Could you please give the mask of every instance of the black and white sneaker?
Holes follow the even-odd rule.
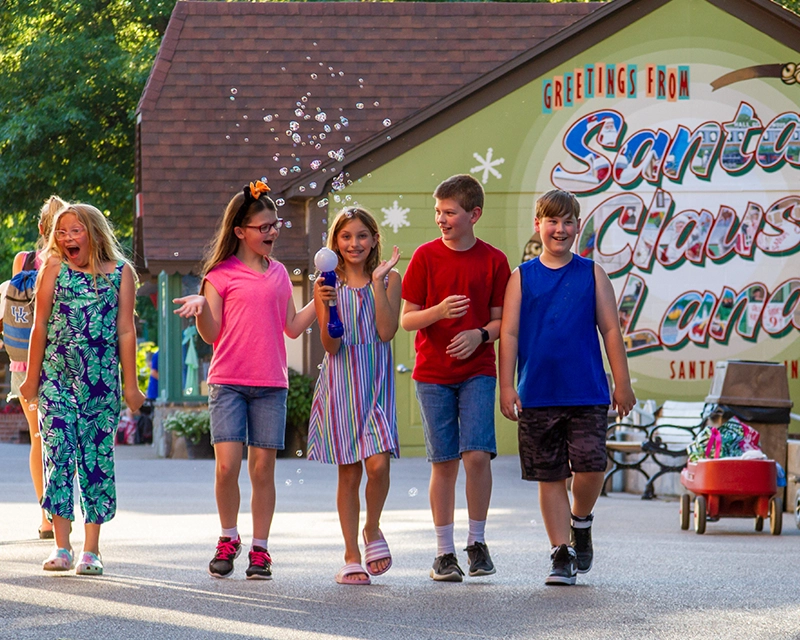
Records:
[[[563,544],[558,547],[554,548],[551,554],[551,569],[549,574],[545,581],[545,585],[574,585],[576,582],[577,569],[575,551],[569,545]]]
[[[436,581],[441,581],[462,582],[464,573],[458,564],[457,556],[452,553],[447,553],[436,557],[434,561],[433,566],[430,572],[430,577]]]
[[[593,560],[593,551],[591,527],[591,523],[594,515],[590,514],[584,518],[573,516],[573,522],[589,523],[588,527],[579,527],[571,526],[570,545],[575,551],[576,555],[577,572],[582,574],[586,573],[592,568]]]
[[[470,577],[494,575],[496,570],[490,556],[488,548],[485,543],[477,541],[465,548],[470,562],[469,573]]]

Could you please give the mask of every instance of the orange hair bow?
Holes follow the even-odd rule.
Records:
[[[255,199],[259,199],[261,195],[262,195],[272,190],[264,183],[260,179],[255,182],[250,182],[249,186],[251,195]]]

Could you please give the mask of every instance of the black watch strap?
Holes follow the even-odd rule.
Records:
[[[480,326],[479,330],[481,334],[481,339],[482,343],[484,343],[488,342],[490,338],[489,333],[485,328],[481,327]]]

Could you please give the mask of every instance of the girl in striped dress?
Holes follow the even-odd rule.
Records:
[[[338,214],[330,231],[328,245],[338,256],[337,287],[325,286],[319,277],[315,286],[315,303],[322,343],[326,351],[315,390],[309,426],[308,459],[338,465],[337,507],[345,545],[345,564],[335,578],[341,584],[370,584],[370,577],[384,574],[391,566],[391,554],[380,529],[380,518],[389,487],[389,458],[399,456],[391,341],[397,331],[401,296],[401,277],[393,268],[399,260],[399,250],[395,245],[390,261],[381,261],[381,241],[377,224],[370,212],[358,207],[348,207]],[[364,467],[366,471],[366,521],[362,534],[365,550],[363,567],[358,540],[360,512],[360,484]],[[345,333],[341,338],[331,338],[327,329],[330,301],[336,301]]]

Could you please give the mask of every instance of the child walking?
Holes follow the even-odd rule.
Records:
[[[52,194],[41,207],[38,225],[39,237],[35,251],[18,253],[14,258],[12,275],[16,277],[19,273],[32,271],[41,267],[47,243],[51,234],[54,215],[66,206],[66,202]],[[20,403],[28,425],[31,444],[29,459],[29,468],[37,500],[41,504],[43,492],[43,468],[41,439],[39,431],[37,405],[24,402]],[[27,368],[27,346],[24,337],[18,349],[12,349],[9,340],[6,345],[9,354],[11,378],[11,387],[8,400],[19,397],[19,388],[24,379]],[[53,526],[47,519],[46,513],[42,508],[41,515],[41,523],[38,530],[39,539],[54,539]],[[5,339],[11,333],[12,329],[5,326],[4,331]],[[26,274],[18,277],[25,278]]]
[[[253,524],[253,538],[246,575],[247,579],[272,579],[272,560],[268,550],[268,538],[275,507],[274,469],[277,450],[284,448],[288,367],[283,333],[295,339],[314,321],[313,301],[297,312],[292,297],[292,286],[286,267],[270,257],[283,223],[277,215],[277,205],[265,194],[270,190],[262,181],[247,185],[228,203],[203,270],[204,278],[199,294],[175,299],[180,317],[195,318],[199,335],[214,348],[208,375],[211,436],[215,451],[215,495],[221,526],[221,535],[207,571],[214,578],[227,578],[233,574],[235,560],[241,552],[241,541],[237,526],[240,500],[238,479],[241,465],[243,442],[248,448],[248,470],[252,487],[251,508]]]
[[[345,544],[344,565],[335,578],[339,584],[370,585],[370,575],[377,576],[387,572],[392,563],[390,551],[380,529],[380,518],[389,488],[390,457],[399,456],[396,416],[394,374],[390,341],[397,332],[402,278],[393,268],[401,255],[395,245],[390,261],[381,261],[381,239],[375,218],[364,208],[349,207],[339,213],[332,225],[327,246],[338,255],[337,287],[326,286],[320,277],[315,284],[315,302],[322,343],[326,353],[315,389],[309,426],[308,459],[338,465],[337,509]],[[366,469],[366,520],[362,535],[364,541],[366,569],[362,566],[358,538],[362,468]],[[335,299],[344,331],[342,338],[331,338],[327,328],[330,313],[328,303]]]
[[[613,405],[621,417],[627,415],[635,404],[613,288],[604,270],[593,262],[570,252],[580,226],[580,205],[572,193],[553,189],[537,200],[535,214],[535,229],[541,236],[542,254],[515,269],[507,287],[501,328],[499,366],[501,410],[505,417],[518,423],[519,446],[523,480],[538,481],[540,506],[551,549],[551,570],[544,583],[551,585],[574,585],[577,573],[587,573],[593,564],[592,526],[594,505],[601,491],[607,462],[605,443],[610,395],[597,333],[601,334],[614,381]],[[572,505],[569,499],[566,482],[572,476]],[[514,372],[518,363],[518,390],[514,386]]]
[[[461,459],[466,473],[466,491],[469,525],[466,550],[470,564],[469,576],[494,575],[495,569],[485,542],[485,527],[491,495],[492,479],[490,460],[496,456],[494,417],[496,382],[495,352],[492,344],[499,334],[504,292],[510,273],[507,258],[503,253],[475,236],[474,227],[483,213],[484,193],[479,181],[469,175],[456,175],[442,182],[435,190],[435,219],[443,237],[421,245],[413,254],[402,284],[404,302],[401,323],[406,331],[417,330],[415,345],[417,353],[413,373],[422,419],[428,460],[432,463],[429,493],[437,542],[437,555],[429,575],[433,580],[461,582],[464,574],[458,563],[454,543],[455,487]]]
[[[120,367],[122,372],[122,392],[129,409],[137,411],[145,399],[137,384],[134,314],[136,277],[102,212],[87,204],[71,204],[56,214],[46,250],[46,258],[38,277],[34,324],[29,349],[27,375],[19,390],[25,403],[34,403],[39,396],[39,422],[44,458],[44,487],[41,505],[52,517],[56,546],[42,566],[47,571],[68,571],[76,565],[69,538],[73,516],[73,481],[77,469],[85,527],[84,548],[75,572],[80,575],[102,575],[104,568],[99,549],[100,526],[115,516],[114,438],[120,411]]]

